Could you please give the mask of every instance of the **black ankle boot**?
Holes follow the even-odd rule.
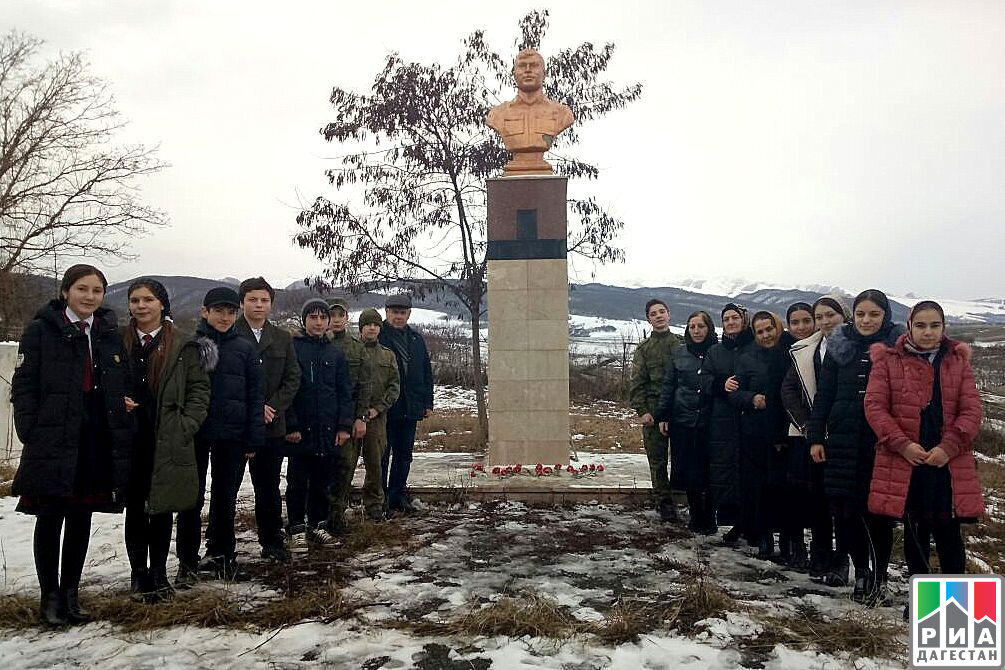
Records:
[[[131,570],[130,595],[135,600],[142,598],[149,590],[150,581],[149,580],[149,572],[145,569]]]
[[[166,566],[162,567],[154,568],[150,569],[150,576],[147,594],[147,600],[150,602],[160,602],[168,599],[174,595],[174,589],[170,583],[167,576]]]
[[[875,592],[875,579],[873,573],[869,570],[864,570],[860,572],[857,570],[852,597],[853,601],[860,604],[870,604]]]
[[[761,559],[769,559],[774,553],[774,538],[772,534],[769,533],[762,536],[759,542],[757,557]]]
[[[91,615],[81,607],[79,600],[79,591],[78,587],[64,589],[64,594],[66,609],[66,618],[72,624],[81,624],[90,622],[92,619]]]
[[[735,525],[724,535],[722,541],[725,546],[736,547],[739,543],[742,531],[739,525]]]
[[[40,619],[45,624],[54,627],[61,627],[66,626],[70,623],[66,616],[66,610],[64,601],[61,593],[57,590],[47,593],[43,593],[40,600]]]
[[[789,562],[788,560],[788,566],[797,571],[806,572],[809,567],[809,560],[805,543],[801,540],[792,540]]]

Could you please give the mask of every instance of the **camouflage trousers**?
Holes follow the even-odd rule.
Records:
[[[643,443],[650,469],[653,495],[659,503],[668,502],[674,502],[668,474],[669,462],[669,442],[668,437],[662,435],[657,426],[643,426]]]
[[[364,457],[365,475],[362,496],[364,507],[369,512],[376,512],[383,509],[384,495],[381,479],[381,457],[387,445],[386,424],[386,417],[382,415],[368,422],[365,436],[360,439],[351,439],[340,449],[336,465],[335,483],[332,487],[330,521],[336,529],[344,523],[344,514],[347,507],[352,486],[352,480],[360,455]]]

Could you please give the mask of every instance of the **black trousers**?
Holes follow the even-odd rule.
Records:
[[[932,538],[934,540],[942,574],[964,574],[966,570],[965,550],[959,519],[948,519],[940,521],[914,520],[909,514],[905,521],[904,554],[910,575],[931,573],[930,559]]]
[[[280,483],[283,458],[284,438],[271,438],[266,441],[265,446],[257,451],[254,458],[247,461],[254,490],[255,502],[255,517],[259,543],[264,547],[283,543],[282,527],[282,499],[280,491]],[[239,487],[244,475],[244,460],[238,463],[240,471],[235,477]]]
[[[811,557],[819,561],[828,561],[834,551],[834,523],[828,504],[823,482],[823,468],[821,464],[813,464],[812,469],[812,484],[810,489],[806,494],[805,502],[811,536],[810,549]]]
[[[199,496],[195,508],[177,514],[176,552],[182,566],[194,570],[198,567],[201,530],[201,515],[205,500],[207,471],[211,463],[213,484],[210,492],[210,508],[206,534],[206,555],[211,556],[222,556],[233,558],[236,554],[236,543],[234,526],[237,494],[240,483],[243,478],[245,457],[242,443],[231,441],[209,441],[196,438],[195,447],[199,478]]]
[[[138,442],[134,454],[126,503],[124,538],[131,569],[135,572],[150,569],[166,571],[166,563],[169,552],[173,519],[171,513],[147,515],[146,506],[149,496],[153,466],[153,447],[154,435],[144,435],[147,439],[146,443]]]
[[[401,418],[393,418],[389,416],[386,425],[388,445],[382,459],[382,475],[385,491],[385,500],[388,508],[394,510],[402,507],[407,500],[407,481],[413,456],[413,450],[417,426],[417,421]]]
[[[291,531],[296,528],[308,524],[313,528],[323,524],[328,520],[330,504],[330,491],[336,466],[336,453],[321,456],[312,454],[300,455],[291,455],[288,460],[286,497],[288,518]]]
[[[872,571],[878,582],[885,582],[892,548],[894,520],[865,512],[858,513],[846,513],[836,516],[835,523],[838,556],[849,554],[857,576],[868,570]]]
[[[41,593],[43,597],[60,589],[65,590],[78,588],[81,575],[89,543],[91,523],[91,511],[71,511],[39,513],[36,518],[33,541],[33,554]],[[62,552],[59,550],[62,533]]]

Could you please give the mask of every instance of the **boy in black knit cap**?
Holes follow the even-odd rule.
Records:
[[[308,539],[317,546],[333,545],[336,541],[327,528],[330,488],[339,450],[349,439],[352,428],[354,407],[348,366],[344,353],[326,337],[330,319],[330,308],[323,299],[311,299],[306,302],[301,310],[303,331],[293,342],[301,372],[301,384],[286,417],[286,447],[288,458],[286,501],[290,536],[290,549],[293,554],[306,554]]]

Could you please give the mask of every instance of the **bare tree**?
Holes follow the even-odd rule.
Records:
[[[62,54],[45,62],[40,57],[41,40],[13,31],[0,39],[0,258],[0,276],[13,272],[24,273],[53,268],[55,256],[122,257],[130,239],[150,225],[165,225],[166,214],[142,204],[137,188],[138,179],[165,167],[155,156],[155,150],[141,145],[114,145],[115,134],[124,126],[105,81],[90,74],[81,53]]]
[[[330,95],[336,118],[320,130],[326,139],[348,148],[339,165],[327,172],[330,182],[342,192],[340,202],[320,197],[297,217],[303,229],[295,239],[301,247],[310,248],[327,266],[313,284],[322,289],[333,285],[357,294],[380,284],[403,282],[415,293],[444,292],[472,326],[471,360],[482,441],[488,433],[479,334],[486,290],[485,179],[500,174],[509,156],[484,121],[490,108],[513,95],[512,60],[490,49],[481,30],[466,38],[463,50],[453,67],[404,62],[397,54],[390,54],[367,95],[336,87]],[[642,87],[637,83],[621,88],[601,79],[615,50],[612,43],[599,48],[587,43],[555,52],[547,60],[546,94],[571,107],[579,125],[638,99]],[[568,250],[597,262],[623,261],[624,255],[613,242],[624,223],[608,214],[592,197],[572,199]],[[597,178],[597,168],[564,152],[579,140],[576,125],[558,137],[551,154],[559,174],[574,178]],[[525,47],[538,47],[548,27],[547,11],[528,13],[520,22],[512,56]]]

